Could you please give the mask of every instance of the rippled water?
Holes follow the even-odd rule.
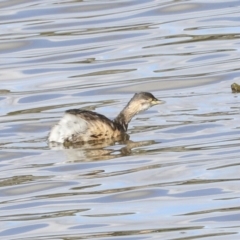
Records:
[[[240,124],[239,119],[240,95],[231,93],[230,85],[234,82],[240,83],[239,51],[240,47],[240,1],[193,1],[145,0],[87,1],[61,0],[40,1],[13,0],[0,2],[0,51],[1,57],[0,64],[0,149],[0,187],[0,239],[45,240],[108,239],[179,239],[240,239],[240,148]],[[139,115],[131,122],[129,130],[131,142],[112,145],[87,146],[74,149],[49,149],[47,138],[50,127],[59,120],[65,110],[71,108],[81,108],[97,111],[111,118],[115,117],[136,91],[149,91],[166,102]]]

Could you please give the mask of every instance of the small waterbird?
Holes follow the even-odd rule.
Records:
[[[64,144],[71,144],[82,142],[87,142],[102,141],[105,139],[112,139],[117,141],[123,138],[126,134],[128,127],[128,125],[132,118],[138,113],[146,110],[154,105],[163,103],[164,102],[159,100],[150,93],[146,92],[141,92],[135,94],[125,107],[113,121],[104,116],[98,113],[90,111],[78,109],[73,109],[67,110],[62,118],[51,130],[48,139],[49,142],[56,142]]]

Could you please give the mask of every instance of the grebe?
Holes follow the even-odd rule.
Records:
[[[146,110],[154,105],[159,104],[164,102],[154,97],[151,93],[145,92],[141,92],[135,94],[125,107],[113,121],[104,116],[98,113],[90,111],[78,109],[73,109],[67,110],[65,114],[59,122],[51,130],[48,139],[49,142],[57,142],[65,144],[70,143],[89,142],[102,140],[107,139],[114,139],[118,140],[122,138],[127,133],[128,125],[132,118],[138,113]]]

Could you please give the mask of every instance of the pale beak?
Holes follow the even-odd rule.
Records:
[[[155,98],[155,100],[154,98],[151,102],[152,105],[162,104],[166,102],[163,102],[165,101],[159,100]]]

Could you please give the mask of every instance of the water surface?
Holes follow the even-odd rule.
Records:
[[[16,0],[0,2],[0,22],[1,26],[0,47],[0,125],[0,169],[0,220],[1,224],[0,235],[1,239],[22,240],[38,239],[43,240],[108,239],[175,239],[181,240],[192,239],[240,239],[240,162],[239,158],[240,130],[239,117],[240,95],[231,93],[230,85],[234,82],[240,83],[239,51],[240,47],[240,1],[161,1],[156,0],[78,1],[70,0],[37,1]],[[106,142],[101,145],[71,149],[49,148],[47,138],[49,130],[69,108],[80,108],[96,111],[114,119],[134,93],[139,91],[149,91],[167,103],[152,108],[136,117],[129,126],[130,142],[114,144]]]

